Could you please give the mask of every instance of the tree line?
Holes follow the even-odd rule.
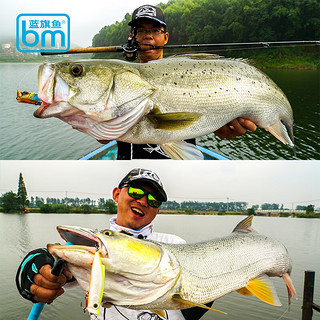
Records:
[[[43,197],[31,196],[29,201],[26,187],[22,175],[20,172],[17,193],[10,191],[3,194],[0,198],[0,206],[4,212],[19,212],[23,211],[27,212],[32,208],[39,208],[36,212],[49,213],[69,213],[79,212],[83,213],[98,212],[99,209],[111,214],[117,214],[117,204],[111,199],[99,198],[97,201],[93,200],[88,197],[83,199],[67,197],[61,198],[53,198],[47,197],[45,200]],[[248,208],[248,203],[243,201],[233,202],[210,202],[188,201],[178,202],[173,200],[165,202],[160,206],[161,210],[172,210],[197,211],[242,212],[247,211],[250,209],[252,213],[259,209],[259,205],[254,205],[250,208]],[[281,205],[274,203],[265,203],[261,205],[261,210],[282,210],[286,209],[282,203]],[[314,205],[309,205],[305,206],[301,205],[297,205],[295,210],[304,210],[308,213],[314,212]]]
[[[208,202],[188,201],[184,201],[180,203],[179,203],[175,201],[167,201],[161,205],[161,209],[164,210],[186,210],[190,209],[198,211],[243,211],[247,210],[248,203],[244,202]]]
[[[167,25],[167,30],[170,34],[169,44],[196,44],[201,43],[275,41],[302,40],[317,40],[320,36],[320,2],[316,0],[205,0],[170,0],[166,4],[160,3],[159,7],[163,9]],[[131,13],[127,13],[122,21],[102,28],[94,37],[92,42],[92,46],[100,46],[121,45],[126,43],[130,30],[128,23],[131,19]],[[112,57],[108,54],[97,54],[93,57]]]

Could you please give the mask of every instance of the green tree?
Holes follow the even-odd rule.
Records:
[[[19,199],[17,195],[17,194],[12,191],[11,191],[4,194],[0,197],[1,204],[4,211],[4,212],[8,212],[11,210],[19,210],[20,208]]]
[[[90,205],[86,204],[84,204],[80,206],[80,208],[81,212],[86,213],[90,213],[92,209],[91,209]]]
[[[40,208],[44,203],[44,199],[42,198],[38,198],[40,197],[36,196],[35,203],[36,207]]]
[[[255,210],[253,205],[252,207],[247,210],[249,215],[255,215]]]
[[[111,200],[107,200],[105,203],[104,207],[107,213],[112,214],[116,214],[117,212],[117,206],[115,202]]]
[[[306,214],[309,214],[314,212],[314,205],[308,205],[306,208]]]
[[[20,209],[24,209],[28,204],[29,206],[29,201],[27,198],[27,192],[25,184],[23,178],[22,173],[20,173],[19,177],[18,190],[17,195],[20,208]]]

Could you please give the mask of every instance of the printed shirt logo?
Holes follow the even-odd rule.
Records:
[[[155,146],[157,147],[152,147],[151,145],[147,144],[148,147],[147,148],[143,148],[144,151],[145,149],[145,151],[150,153],[150,154],[154,152],[158,153],[165,157],[170,158],[162,149],[160,145]]]
[[[152,16],[156,17],[156,9],[150,6],[145,6],[141,8],[140,8],[136,15],[136,18],[138,18],[142,16]]]

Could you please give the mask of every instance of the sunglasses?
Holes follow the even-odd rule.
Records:
[[[147,201],[148,205],[154,208],[159,208],[162,203],[162,201],[158,200],[150,193],[146,191],[141,188],[133,187],[128,185],[124,185],[124,187],[128,187],[128,195],[133,198],[137,200],[142,198],[142,197],[146,195],[147,197]]]

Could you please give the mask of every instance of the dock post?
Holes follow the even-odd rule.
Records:
[[[307,270],[305,271],[304,292],[303,296],[302,315],[302,320],[312,320],[313,310],[313,306],[314,286],[315,272],[313,271]]]

